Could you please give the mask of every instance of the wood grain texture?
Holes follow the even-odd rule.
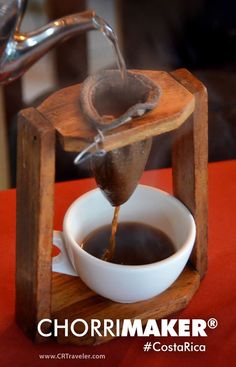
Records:
[[[157,107],[141,118],[137,118],[129,123],[106,134],[106,138],[103,144],[103,148],[108,151],[117,148],[154,136],[176,129],[190,116],[194,109],[194,96],[185,88],[166,72],[158,71],[136,71],[133,72],[145,74],[161,87],[161,96]],[[79,96],[81,85],[78,84],[61,90],[52,95],[41,104],[38,109],[55,128],[58,134],[64,150],[69,151],[80,151],[86,147],[88,143],[92,142],[97,132],[92,129],[82,116],[79,105]]]
[[[184,68],[170,73],[186,88],[195,96],[195,109],[192,116],[187,120],[185,124],[176,131],[175,136],[175,140],[173,148],[173,177],[174,195],[182,201],[189,209],[192,213],[194,217],[196,225],[196,241],[191,258],[192,263],[195,269],[200,273],[202,278],[207,270],[207,254],[208,232],[208,120],[207,91],[203,84]]]
[[[17,195],[17,218],[16,241],[16,320],[25,333],[35,340],[41,339],[36,333],[36,327],[37,323],[40,319],[50,317],[51,307],[51,244],[53,225],[54,185],[55,147],[55,131],[50,125],[33,107],[20,112],[18,128]]]
[[[149,300],[130,304],[123,304],[114,302],[100,296],[91,291],[78,277],[73,277],[55,273],[53,274],[52,291],[52,317],[58,319],[60,324],[64,323],[65,318],[69,319],[69,324],[77,318],[85,319],[89,324],[91,319],[99,319],[103,325],[103,319],[110,319],[114,321],[120,319],[122,324],[122,319],[131,319],[140,318],[144,326],[149,318],[159,319],[165,317],[186,307],[196,291],[199,287],[200,277],[198,273],[190,267],[186,267],[184,271],[172,286],[160,295]],[[70,333],[68,337],[64,337],[63,329],[59,334],[57,341],[61,343],[81,345],[90,344],[99,344],[108,341],[114,337],[110,335],[105,336],[91,336],[90,331],[83,337],[76,337]],[[82,332],[82,330],[77,329],[77,332]]]

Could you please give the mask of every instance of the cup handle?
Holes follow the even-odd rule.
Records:
[[[75,271],[69,259],[65,248],[63,234],[61,231],[53,231],[53,244],[62,252],[56,256],[52,258],[52,271],[55,272],[61,273],[74,276],[78,276],[78,275]]]

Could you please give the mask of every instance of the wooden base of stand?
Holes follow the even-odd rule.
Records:
[[[185,308],[198,288],[200,281],[200,277],[199,273],[188,266],[172,286],[160,295],[149,300],[130,304],[123,304],[114,302],[100,296],[90,290],[79,278],[55,273],[53,274],[52,287],[52,319],[58,319],[59,324],[64,324],[66,318],[71,324],[75,319],[84,319],[90,325],[90,319],[98,319],[103,326],[103,319],[110,319],[115,323],[118,318],[121,324],[123,319],[141,319],[144,326],[148,319],[158,319],[166,317]],[[108,332],[108,336],[91,336],[90,330],[82,337],[77,337],[70,333],[68,337],[65,337],[64,330],[60,330],[57,340],[58,343],[81,345],[89,344],[93,345],[105,342],[113,338]],[[84,326],[80,329],[76,329],[77,333],[82,333]],[[103,335],[103,327],[100,330]],[[114,326],[113,332],[116,334]]]

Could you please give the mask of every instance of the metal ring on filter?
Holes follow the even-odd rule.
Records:
[[[99,129],[97,129],[98,133],[99,134],[94,137],[94,141],[89,145],[82,151],[78,154],[74,160],[74,164],[77,165],[82,163],[88,159],[94,154],[100,155],[103,156],[107,153],[106,152],[104,149],[100,149],[99,146],[104,140],[105,138],[103,132]],[[94,149],[95,147],[95,151],[94,153]]]

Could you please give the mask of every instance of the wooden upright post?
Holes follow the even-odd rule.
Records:
[[[172,164],[173,172],[173,181],[174,195],[182,201],[189,209],[192,213],[195,220],[197,233],[195,246],[191,257],[191,261],[194,267],[199,273],[202,278],[207,269],[208,211],[208,124],[207,91],[203,84],[185,69],[180,69],[170,74],[195,96],[195,108],[193,113],[185,123],[180,128],[175,131],[175,139],[173,149],[173,160]]]
[[[45,318],[50,318],[51,310],[51,248],[53,228],[54,185],[55,155],[55,131],[48,121],[34,108],[29,108],[21,112],[19,117],[18,146],[17,198],[17,227],[16,260],[16,320],[25,333],[35,340],[40,340],[40,336],[37,333],[37,324],[40,319]]]

